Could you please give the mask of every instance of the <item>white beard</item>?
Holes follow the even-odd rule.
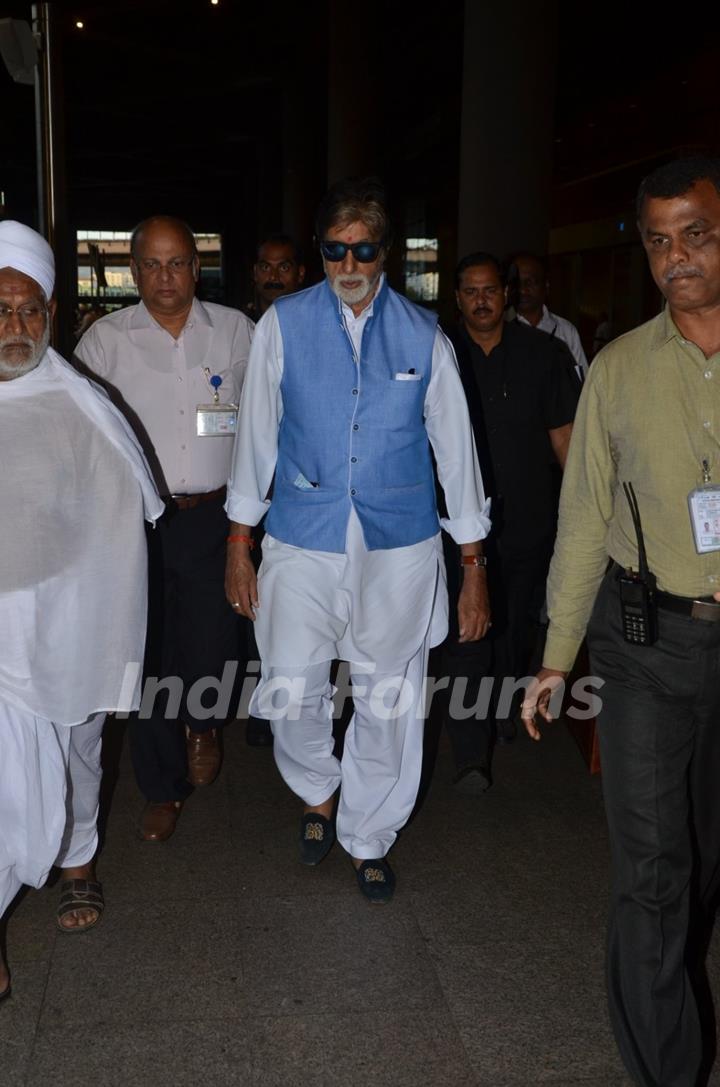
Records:
[[[0,340],[0,377],[9,380],[20,377],[33,370],[39,363],[46,351],[49,341],[50,332],[49,321],[46,321],[44,332],[39,340],[35,341],[27,335]],[[4,348],[7,343],[19,343],[29,347],[30,353],[24,361],[14,362],[8,361],[4,356]]]
[[[375,288],[382,273],[382,267],[380,267],[373,278],[362,273],[356,273],[351,276],[345,276],[339,273],[332,280],[328,275],[328,280],[331,288],[341,301],[350,306],[358,304],[373,294]],[[344,279],[349,280],[360,280],[359,285],[351,289],[343,286],[341,281]]]

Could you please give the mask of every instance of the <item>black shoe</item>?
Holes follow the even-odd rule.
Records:
[[[320,863],[330,850],[335,841],[335,830],[334,819],[329,819],[316,812],[303,813],[301,821],[300,846],[300,860],[304,865],[314,866]]]
[[[489,789],[492,783],[489,768],[485,763],[477,763],[468,765],[460,769],[455,776],[452,783],[456,791],[463,794],[476,795],[483,793]]]
[[[361,892],[368,901],[374,904],[382,904],[391,901],[395,888],[395,876],[386,858],[374,860],[364,860],[356,870],[356,877]]]
[[[246,742],[249,746],[264,747],[272,746],[273,742],[273,735],[269,721],[250,716],[247,721],[245,734]]]

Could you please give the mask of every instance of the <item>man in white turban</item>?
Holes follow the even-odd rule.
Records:
[[[102,726],[107,712],[137,707],[146,622],[146,548],[142,520],[154,521],[163,509],[142,454],[127,425],[102,391],[78,374],[48,344],[53,303],[54,258],[45,239],[17,221],[0,222],[0,497],[4,513],[0,561],[0,919],[23,883],[40,888],[55,862],[63,871],[58,926],[66,933],[86,932],[99,918],[103,907],[102,890],[94,875]],[[7,965],[0,956],[0,999],[11,991]]]

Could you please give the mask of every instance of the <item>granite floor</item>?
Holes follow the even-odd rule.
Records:
[[[450,756],[442,739],[426,799],[392,853],[399,887],[389,907],[369,906],[358,894],[349,862],[337,845],[319,869],[304,869],[296,859],[298,808],[278,777],[269,749],[247,748],[241,722],[225,730],[225,764],[218,782],[189,799],[173,839],[163,844],[140,843],[134,829],[142,804],[130,767],[121,723],[110,721],[106,735],[106,835],[99,866],[107,901],[106,917],[93,933],[63,937],[54,926],[57,886],[23,895],[7,925],[8,955],[14,981],[14,996],[0,1008],[0,1085],[130,1087],[365,1087],[571,1087],[625,1087],[629,1084],[615,1051],[605,1008],[603,977],[604,916],[607,902],[608,855],[598,778],[591,778],[565,726],[553,726],[539,745],[524,737],[497,750],[495,785],[483,796],[462,796],[452,791]],[[716,993],[720,991],[720,947],[713,954]]]

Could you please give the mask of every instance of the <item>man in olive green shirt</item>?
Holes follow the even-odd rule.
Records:
[[[698,553],[687,497],[699,488],[720,484],[720,160],[695,158],[667,164],[644,180],[638,196],[638,223],[654,280],[668,302],[664,313],[606,347],[593,362],[578,410],[564,478],[557,540],[548,583],[550,623],[543,668],[523,704],[523,719],[531,738],[540,739],[535,713],[550,721],[549,691],[566,677],[587,629],[592,673],[603,681],[598,722],[605,804],[613,856],[614,880],[608,942],[608,985],[611,1016],[620,1052],[634,1080],[645,1087],[695,1087],[707,1048],[702,1029],[702,962],[720,877],[720,602],[720,549]],[[622,483],[632,483],[637,498],[650,571],[657,577],[658,637],[653,645],[636,645],[624,639],[618,580],[620,568],[638,569],[638,545]]]

